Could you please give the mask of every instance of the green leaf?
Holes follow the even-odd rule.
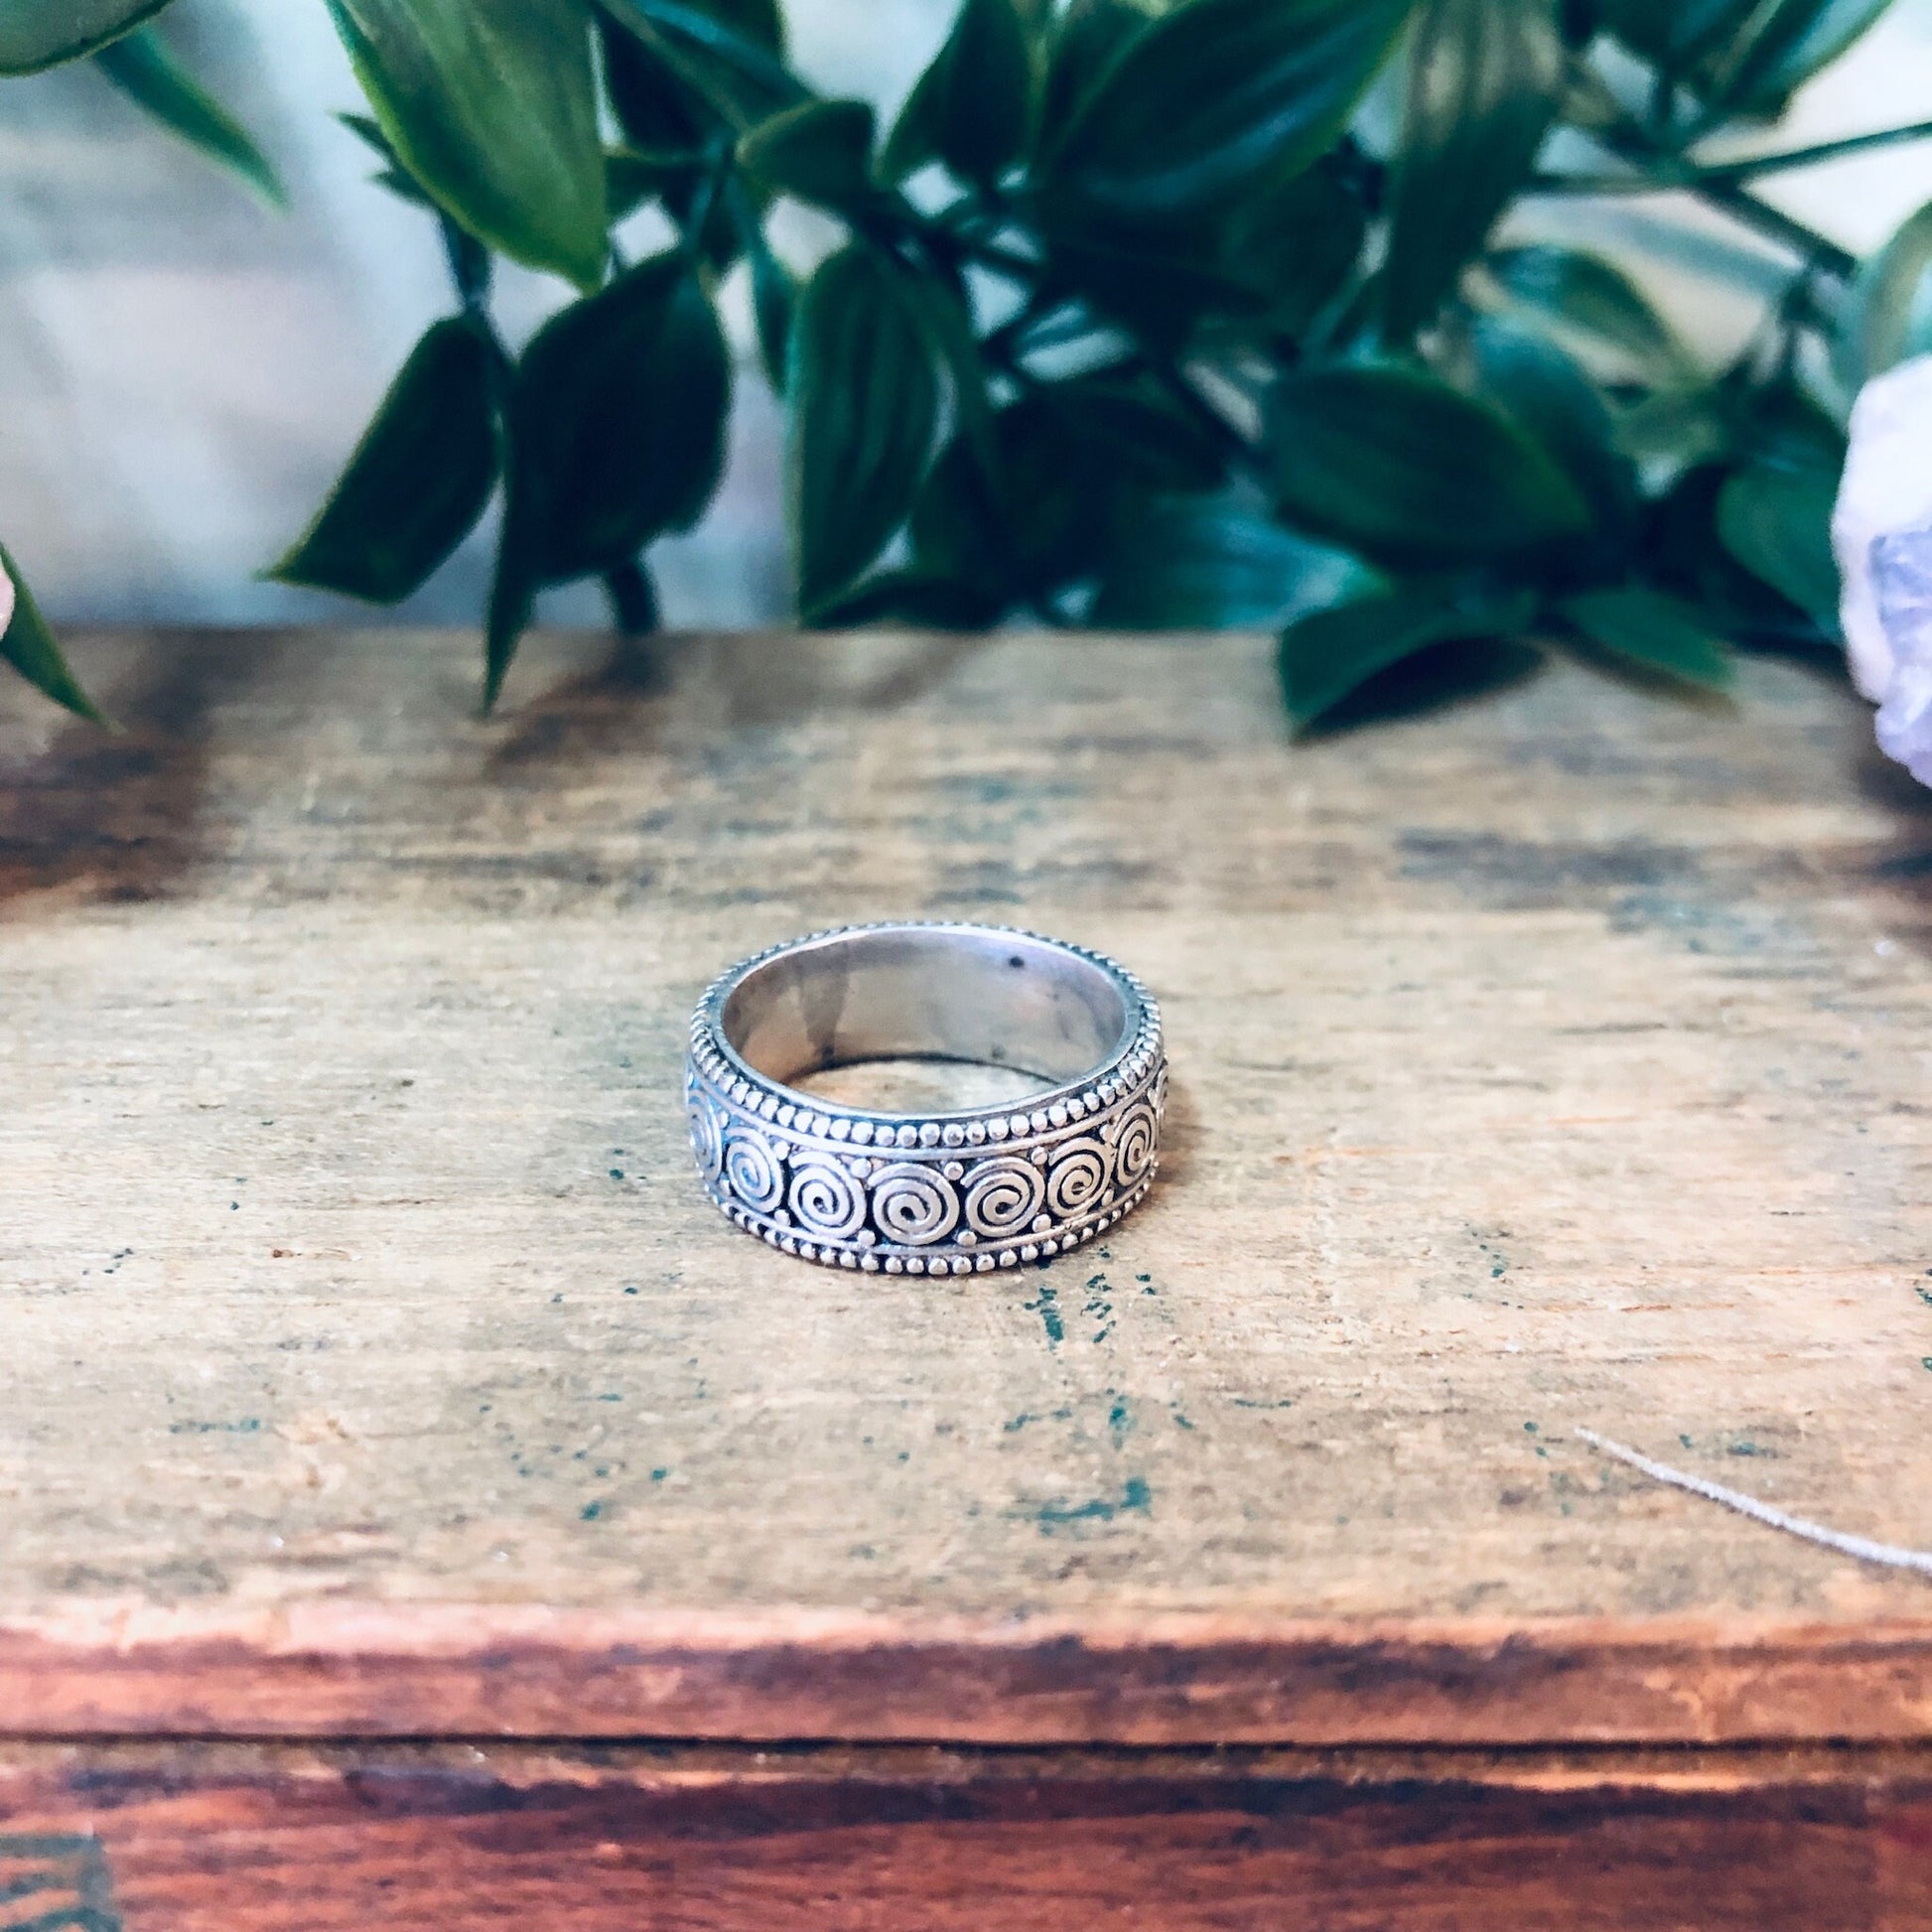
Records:
[[[1092,472],[1086,486],[1095,493],[1116,483],[1155,491],[1196,492],[1214,489],[1222,483],[1226,466],[1221,444],[1151,373],[1108,369],[1079,374],[1035,388],[1026,400],[1049,423],[1055,424],[1062,450],[1046,459],[1060,471],[1076,466]]]
[[[403,201],[430,210],[447,222],[434,203],[403,167],[386,137],[372,118],[356,113],[343,112],[335,115],[337,121],[358,137],[385,165],[372,179]]]
[[[530,266],[555,271],[587,290],[601,281],[608,256],[606,183],[585,0],[326,0],[377,121],[410,174],[454,219],[494,248]]]
[[[604,290],[559,312],[532,338],[517,366],[510,407],[510,491],[531,543],[540,580],[548,584],[617,567],[656,535],[692,524],[710,500],[721,473],[730,395],[730,360],[715,310],[681,255],[663,254],[636,265]]]
[[[1220,267],[1230,287],[1251,296],[1261,324],[1298,340],[1320,313],[1332,303],[1361,259],[1368,217],[1360,195],[1326,159],[1287,182],[1267,184],[1235,206],[1222,229]],[[1222,306],[1210,292],[1208,306]]]
[[[657,87],[683,90],[688,113],[692,104],[739,135],[809,96],[809,89],[782,64],[781,41],[769,41],[745,19],[740,8],[719,3],[691,5],[691,0],[599,0],[605,16],[634,42],[648,63],[658,67]],[[661,139],[630,126],[631,139],[653,146]]]
[[[1706,688],[1723,688],[1734,679],[1734,653],[1714,635],[1695,610],[1664,594],[1637,586],[1588,592],[1560,601],[1556,609],[1587,641],[1617,658]]]
[[[1289,624],[1281,636],[1278,661],[1287,708],[1296,725],[1306,728],[1374,676],[1406,658],[1440,644],[1513,634],[1530,622],[1535,603],[1527,595],[1506,595],[1453,602],[1433,589],[1413,588],[1359,598],[1311,613]]]
[[[994,183],[1022,156],[1031,135],[1035,85],[1033,50],[1014,0],[964,0],[947,41],[915,85],[891,134],[881,166],[886,179],[897,182],[929,160],[939,159],[960,179],[985,185]]]
[[[905,277],[899,286],[926,337],[929,352],[949,381],[952,417],[964,442],[985,469],[995,463],[988,375],[965,297],[946,281],[934,276]]]
[[[964,423],[933,465],[914,502],[910,524],[914,561],[929,573],[994,590],[1003,603],[1018,595],[1040,605],[1093,577],[1120,549],[1117,532],[1149,495],[1204,491],[1221,485],[1225,465],[1220,449],[1150,377],[1100,371],[1034,386],[992,416],[988,453],[976,448]]]
[[[779,0],[694,0],[690,10],[708,17],[736,37],[782,61],[786,51],[786,34]]]
[[[184,140],[239,177],[264,201],[276,207],[287,207],[286,193],[274,167],[245,128],[200,84],[152,29],[138,29],[97,52],[94,63],[114,85]]]
[[[1221,499],[1157,500],[1146,516],[1123,529],[1086,620],[1092,627],[1151,630],[1280,626],[1326,606],[1364,595],[1381,581],[1349,553],[1288,531],[1248,505]]]
[[[789,341],[798,292],[791,274],[774,256],[755,215],[745,219],[743,229],[751,275],[754,316],[761,362],[768,380],[779,395],[784,394],[789,357]]]
[[[1686,76],[1701,59],[1743,34],[1752,15],[1761,10],[1765,0],[1595,0],[1603,25],[1628,47],[1675,76]]]
[[[1390,344],[1405,342],[1431,321],[1509,201],[1522,188],[1556,112],[1565,76],[1566,56],[1558,21],[1558,0],[1425,0],[1408,54],[1406,101],[1391,186],[1390,233],[1381,276],[1383,339]]]
[[[876,118],[871,104],[852,99],[807,100],[764,121],[739,141],[739,164],[768,189],[849,215],[865,212],[881,199],[872,177],[871,164]]]
[[[1734,114],[1761,116],[1778,110],[1794,89],[1846,51],[1882,14],[1889,0],[1597,0],[1604,25],[1627,45],[1699,94],[1714,107]]]
[[[1859,270],[1843,314],[1834,350],[1834,368],[1847,392],[1855,392],[1863,382],[1906,359],[1932,348],[1932,203],[1916,210]]]
[[[1129,0],[1070,0],[1054,23],[1047,44],[1039,122],[1042,132],[1051,135],[1067,126],[1100,77],[1150,20],[1150,10]]]
[[[482,324],[467,316],[434,323],[417,345],[377,409],[373,420],[305,536],[267,574],[277,582],[318,587],[380,604],[392,604],[412,593],[441,565],[476,524],[493,488],[497,472],[495,402],[498,352]]]
[[[1660,386],[1678,386],[1696,374],[1689,356],[1654,307],[1618,267],[1589,252],[1552,244],[1537,244],[1495,250],[1484,262],[1510,304],[1552,326],[1564,340],[1594,362],[1608,357],[1617,371]]]
[[[1838,635],[1840,581],[1830,541],[1830,520],[1837,487],[1836,472],[1818,467],[1787,468],[1759,465],[1737,471],[1727,479],[1718,498],[1717,525],[1724,547],[1737,563],[1805,613],[1828,638]]]
[[[98,51],[161,11],[170,0],[5,0],[0,6],[0,76],[32,73]]]
[[[737,129],[714,109],[704,91],[690,83],[658,51],[654,40],[648,44],[600,14],[597,24],[606,81],[614,111],[627,143],[637,152],[666,157],[681,157],[687,166],[702,169],[710,142],[723,130],[734,135]]]
[[[496,704],[505,677],[533,616],[536,596],[541,584],[528,531],[517,516],[513,504],[507,507],[498,538],[497,553],[485,612],[483,709],[486,715]]]
[[[655,535],[687,527],[704,511],[721,474],[730,398],[730,360],[715,311],[682,252],[652,257],[551,318],[527,345],[515,371],[508,420],[505,511],[486,627],[485,706],[494,702],[539,589],[574,578],[621,569]]]
[[[1101,72],[1049,157],[1055,188],[1122,208],[1175,214],[1212,205],[1266,178],[1280,183],[1309,166],[1334,141],[1387,57],[1408,10],[1409,0],[1187,0],[1144,26]]]
[[[799,609],[807,618],[844,589],[876,556],[904,519],[930,453],[937,422],[939,387],[925,329],[900,284],[900,270],[862,244],[851,245],[826,258],[803,293],[793,322],[787,390],[792,415],[787,467],[787,506],[796,557]]]
[[[105,720],[74,677],[56,638],[11,554],[0,545],[0,564],[11,590],[11,608],[0,640],[0,659],[4,659],[46,696],[76,715],[99,724]]]
[[[1639,509],[1638,481],[1632,464],[1618,446],[1618,429],[1601,394],[1570,357],[1546,339],[1506,317],[1483,317],[1471,327],[1470,338],[1479,388],[1558,463],[1587,503],[1599,525],[1614,539],[1633,536]]]
[[[1589,531],[1587,502],[1556,464],[1500,413],[1430,375],[1409,368],[1334,366],[1288,372],[1277,384],[1268,403],[1268,452],[1276,499],[1291,521],[1382,563],[1425,566],[1496,559]]]
[[[1767,0],[1753,10],[1748,28],[1717,52],[1696,83],[1712,104],[1742,114],[1777,112],[1794,89],[1849,49],[1885,12],[1890,0]]]
[[[813,621],[821,627],[843,627],[892,622],[934,630],[983,630],[999,620],[1003,606],[983,584],[962,582],[915,567],[876,574],[822,608]]]

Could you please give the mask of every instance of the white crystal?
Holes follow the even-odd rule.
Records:
[[[1886,690],[1875,720],[1876,741],[1887,756],[1906,766],[1921,783],[1932,785],[1932,522],[1923,527],[1881,535],[1869,547],[1868,560],[1873,598],[1893,660]]]
[[[1832,538],[1842,582],[1841,618],[1853,679],[1867,698],[1877,703],[1887,696],[1896,654],[1881,616],[1872,575],[1872,547],[1877,538],[1932,523],[1932,355],[1915,357],[1872,379],[1860,393],[1851,415],[1849,452],[1832,519]]]

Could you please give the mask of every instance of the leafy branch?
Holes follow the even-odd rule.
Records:
[[[273,574],[381,604],[407,597],[501,503],[485,633],[484,700],[494,701],[542,590],[595,579],[626,634],[657,622],[650,546],[701,517],[718,484],[735,378],[718,305],[735,279],[749,290],[761,359],[787,410],[786,507],[802,621],[981,627],[1015,615],[1058,625],[1277,627],[1289,710],[1306,724],[1408,657],[1471,639],[1518,636],[1685,685],[1725,683],[1738,647],[1830,646],[1838,592],[1826,534],[1849,395],[1868,375],[1932,345],[1932,209],[1865,263],[1759,196],[1765,178],[1932,134],[1930,121],[1795,148],[1760,145],[1792,95],[1877,20],[1872,0],[962,0],[947,41],[889,128],[866,102],[820,95],[789,65],[778,0],[327,0],[368,101],[356,128],[386,189],[421,207],[451,262],[452,306],[414,348],[315,520]],[[1582,249],[1512,240],[1508,216],[1532,198],[1687,196],[1749,230],[1791,261],[1788,289],[1732,366],[1707,369],[1617,263]],[[94,54],[122,87],[270,195],[266,162],[143,27],[153,0],[17,0],[0,21],[0,69]],[[517,354],[489,318],[497,257],[557,274],[574,293]],[[767,230],[783,198],[830,215],[842,239],[805,274],[783,260]],[[644,261],[625,261],[615,231],[647,206],[672,239]],[[21,668],[69,703],[78,690],[43,649]],[[1390,139],[1361,105],[1386,72],[1399,107]]]

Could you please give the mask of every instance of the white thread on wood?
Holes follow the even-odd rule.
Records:
[[[1573,1433],[1587,1445],[1657,1480],[1711,1500],[1776,1529],[1858,1559],[1932,1577],[1932,1553],[1907,1549],[1837,1531],[1795,1516],[1735,1490],[1657,1461],[1628,1447],[1580,1426]]]

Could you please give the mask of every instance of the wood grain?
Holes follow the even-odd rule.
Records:
[[[1259,640],[687,639],[641,665],[550,639],[495,722],[474,720],[469,639],[298,633],[82,639],[77,655],[128,729],[88,734],[10,695],[0,729],[0,1725],[16,1730],[475,1731],[1162,1741],[1922,1738],[1932,1734],[1932,1602],[1922,1586],[1805,1547],[1596,1460],[1569,1433],[1582,1423],[1846,1530],[1932,1543],[1932,818],[1867,749],[1863,707],[1795,666],[1754,666],[1734,710],[1680,707],[1569,672],[1456,711],[1290,747]],[[1175,1119],[1162,1187],[1104,1250],[1013,1280],[878,1284],[791,1263],[733,1234],[687,1175],[675,1072],[688,1004],[723,962],[795,930],[904,912],[1024,922],[1114,951],[1163,997],[1175,1059]]]
[[[1339,1932],[1697,1927],[1697,1932],[1900,1932],[1932,1923],[1932,1763],[1921,1753],[1575,1754],[1173,1753],[1036,1755],[926,1750],[606,1750],[457,1745],[375,1748],[0,1747],[0,1877],[10,1845],[38,1850],[95,1847],[97,1932],[346,1931],[541,1924],[562,1929],[801,1927],[802,1932],[1046,1932],[1120,1922],[1167,1932],[1302,1923]]]

